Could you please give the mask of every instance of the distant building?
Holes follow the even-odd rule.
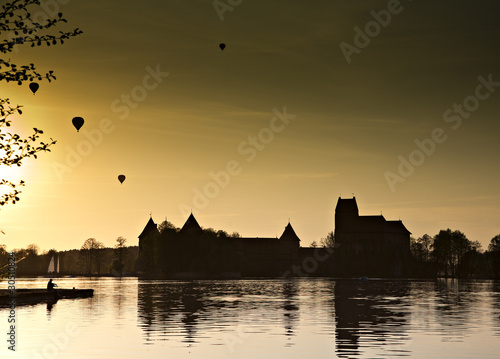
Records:
[[[400,221],[386,221],[383,216],[359,216],[356,199],[338,199],[335,215],[335,232],[336,248],[333,254],[331,249],[320,248],[300,247],[300,239],[289,222],[280,237],[268,237],[220,238],[206,234],[192,213],[180,230],[166,237],[162,237],[155,222],[150,218],[139,237],[139,257],[136,268],[139,273],[152,270],[171,277],[221,277],[306,276],[311,275],[389,277],[406,275],[405,265],[409,255],[409,237],[410,233]],[[151,242],[151,238],[157,238],[157,242]]]
[[[355,197],[351,199],[343,199],[339,197],[335,212],[335,240],[336,246],[335,265],[337,274],[341,276],[396,277],[407,275],[410,258],[410,233],[400,220],[396,221],[387,221],[382,215],[360,216]]]

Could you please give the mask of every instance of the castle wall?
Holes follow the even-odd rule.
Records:
[[[140,237],[139,244],[140,259],[137,264],[138,271],[153,268],[159,275],[178,272],[187,273],[191,272],[215,274],[222,272],[240,273],[244,277],[292,275],[324,275],[350,277],[389,277],[405,275],[407,271],[404,265],[409,263],[410,251],[409,233],[400,221],[386,221],[383,216],[360,216],[355,199],[338,200],[335,216],[335,240],[337,246],[334,251],[323,249],[326,253],[321,254],[318,248],[300,248],[300,241],[289,222],[280,238],[230,238],[202,230],[192,213],[179,233],[172,229],[171,240],[166,242],[161,239],[164,235],[159,236],[158,242],[144,246],[152,232],[159,235],[156,225],[151,218]],[[150,256],[156,257],[150,260]]]

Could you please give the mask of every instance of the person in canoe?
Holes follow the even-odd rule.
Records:
[[[52,291],[55,290],[54,287],[57,287],[57,284],[53,283],[52,279],[51,278],[47,284],[47,289],[48,291]]]

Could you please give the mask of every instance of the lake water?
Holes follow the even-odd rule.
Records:
[[[2,358],[260,358],[494,358],[500,358],[500,283],[491,281],[471,282],[446,281],[430,282],[395,281],[346,281],[320,278],[207,281],[168,281],[104,278],[95,279],[75,278],[55,279],[61,288],[95,288],[94,298],[60,300],[50,308],[45,304],[16,308],[16,353],[7,350],[7,309],[0,309],[0,329],[3,337],[0,352]],[[47,279],[18,279],[16,288],[45,286]]]

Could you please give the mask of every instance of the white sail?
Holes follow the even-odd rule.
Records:
[[[48,273],[54,273],[55,269],[54,257],[53,255],[50,261],[48,269]]]
[[[57,258],[57,264],[56,271],[57,275],[59,273],[60,263],[60,259],[59,254]]]

